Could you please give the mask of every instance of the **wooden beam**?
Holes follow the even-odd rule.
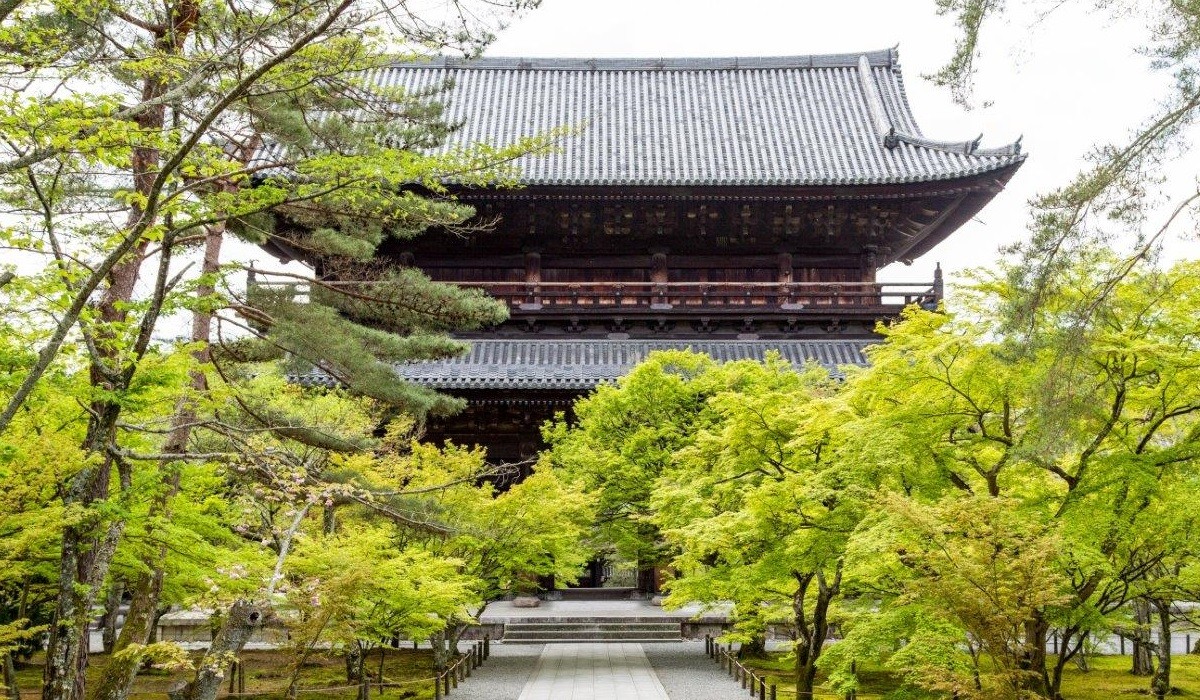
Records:
[[[967,197],[969,193],[965,192],[959,195],[949,204],[931,221],[914,234],[907,240],[900,244],[893,254],[892,260],[903,260],[906,253],[929,237],[950,218]]]

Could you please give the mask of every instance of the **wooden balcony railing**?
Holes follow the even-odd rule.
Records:
[[[935,283],[807,283],[738,282],[458,282],[459,286],[482,289],[492,296],[506,302],[516,311],[585,311],[602,312],[620,309],[668,312],[723,310],[735,312],[794,312],[857,308],[864,310],[881,309],[896,310],[910,304],[935,305],[941,298],[940,284]]]

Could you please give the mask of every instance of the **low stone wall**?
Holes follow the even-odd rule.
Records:
[[[204,648],[210,645],[215,631],[215,626],[212,620],[212,611],[191,609],[168,613],[161,618],[158,627],[158,639],[167,642],[175,642],[187,648]],[[275,648],[287,643],[289,635],[286,629],[277,627],[260,629],[249,639],[246,646],[251,649],[264,649]]]

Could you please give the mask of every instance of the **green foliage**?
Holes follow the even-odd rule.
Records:
[[[650,520],[649,498],[655,481],[669,464],[674,452],[689,443],[691,428],[704,419],[706,386],[693,380],[714,366],[714,362],[705,355],[681,351],[654,353],[615,386],[603,386],[576,405],[577,428],[570,430],[564,420],[546,428],[545,434],[552,447],[548,460],[573,483],[596,495],[597,520],[603,537],[625,558],[650,563],[660,560],[658,528]]]
[[[1199,269],[1195,263],[1130,272],[1099,300],[1083,333],[1075,312],[1104,278],[1107,255],[1095,253],[1072,269],[1054,297],[1042,305],[1035,337],[1010,332],[1003,304],[1018,295],[1006,275],[982,276],[957,313],[909,308],[898,322],[880,329],[886,340],[870,350],[871,365],[835,383],[819,368],[795,370],[779,359],[718,365],[702,356],[671,352],[652,356],[625,379],[579,402],[577,427],[550,426],[551,461],[598,500],[597,539],[670,562],[669,604],[731,605],[738,626],[730,638],[752,642],[772,625],[791,629],[797,692],[808,693],[818,664],[831,691],[846,693],[861,687],[860,664],[879,664],[903,678],[910,690],[975,698],[1053,697],[1061,691],[1066,666],[1091,635],[1128,628],[1128,604],[1135,596],[1158,601],[1196,598],[1195,509],[1200,443]],[[1061,637],[1064,653],[1054,659],[1043,653],[1052,628]],[[842,639],[826,651],[822,644],[833,627]]]
[[[1150,57],[1152,68],[1171,74],[1162,95],[1124,140],[1097,143],[1086,156],[1088,164],[1068,182],[1032,199],[1033,215],[1029,223],[1030,235],[1008,251],[1017,263],[1006,270],[1011,293],[1002,308],[1004,326],[1036,343],[1039,317],[1047,304],[1053,305],[1068,297],[1075,267],[1100,249],[1120,251],[1098,267],[1092,288],[1074,301],[1071,323],[1081,328],[1091,325],[1091,315],[1114,285],[1143,262],[1155,259],[1165,239],[1192,235],[1184,222],[1200,196],[1186,173],[1171,183],[1163,173],[1177,171],[1182,154],[1189,152],[1200,103],[1200,10],[1196,3],[1165,0],[1136,0],[1116,3],[1100,0],[1061,3],[1047,13],[1072,5],[1112,16],[1117,22],[1143,22],[1146,33],[1108,32],[1105,40],[1117,37],[1112,49],[1127,56]],[[931,77],[937,84],[949,87],[956,101],[966,105],[974,92],[975,67],[987,43],[986,25],[996,25],[1019,6],[1000,0],[934,0],[939,14],[952,16],[959,33],[951,59]],[[1120,36],[1138,37],[1123,46]]]

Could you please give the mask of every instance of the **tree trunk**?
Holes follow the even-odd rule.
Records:
[[[1132,603],[1135,625],[1131,639],[1133,643],[1131,673],[1136,676],[1151,676],[1154,672],[1154,661],[1151,648],[1150,635],[1151,612],[1149,603],[1141,599],[1137,599]]]
[[[376,679],[377,680],[380,695],[383,693],[383,689],[386,654],[387,650],[385,645],[381,644],[379,647],[379,658],[378,671]]]
[[[434,668],[439,672],[443,670],[448,666],[451,659],[450,653],[447,647],[445,633],[440,632],[431,636],[430,639],[433,655]]]
[[[3,680],[6,696],[10,700],[21,700],[20,690],[17,681],[15,668],[11,651],[2,654],[3,672]]]
[[[1017,667],[1024,672],[1023,679],[1024,689],[1041,697],[1055,697],[1054,688],[1047,662],[1046,646],[1049,635],[1049,626],[1041,616],[1035,613],[1033,617],[1024,622],[1024,647]],[[1062,648],[1067,648],[1071,638],[1070,633],[1064,629],[1062,639]],[[1064,662],[1065,654],[1059,654],[1058,662]]]
[[[117,578],[113,578],[110,583],[106,597],[102,627],[102,643],[104,652],[108,654],[112,653],[117,640],[117,629],[120,606],[123,598],[124,588],[123,582]]]
[[[43,700],[79,700],[84,699],[88,656],[88,623],[92,607],[124,529],[124,521],[115,517],[105,528],[100,514],[91,512],[92,506],[109,498],[109,482],[114,466],[119,470],[122,488],[128,490],[132,478],[127,466],[115,460],[109,448],[116,443],[116,425],[121,412],[120,402],[103,398],[92,402],[87,433],[82,446],[86,464],[63,491],[63,505],[82,507],[89,516],[64,529],[59,566],[59,593],[47,645],[43,687]],[[127,390],[135,369],[108,341],[109,329],[127,322],[128,304],[133,298],[149,239],[145,237],[135,245],[128,256],[110,268],[108,285],[97,304],[98,356],[91,358],[90,385],[109,395]],[[155,218],[154,204],[144,208],[153,195],[160,172],[162,158],[159,148],[139,145],[132,150],[130,165],[133,191],[143,196],[142,202],[130,205],[125,228],[129,232]],[[164,54],[179,55],[200,11],[194,0],[176,0],[169,9],[170,24],[154,31],[155,47]],[[162,131],[166,123],[166,104],[158,104],[133,117],[139,129],[151,133]],[[153,101],[166,93],[169,85],[162,77],[149,77],[142,84],[143,101]],[[169,243],[165,241],[159,264],[169,265]],[[134,357],[145,350],[149,337],[142,333]]]
[[[133,644],[148,644],[155,633],[164,575],[163,563],[168,555],[167,545],[161,544],[149,571],[140,573],[131,588],[132,600],[125,624],[113,650],[121,651]],[[124,700],[128,697],[141,664],[141,658],[129,657],[120,660],[112,659],[102,673],[95,691],[89,694],[89,700]],[[180,488],[180,473],[178,464],[162,464],[164,482],[151,501],[148,522],[152,523],[159,519],[170,520],[172,502]],[[172,420],[172,428],[162,448],[167,455],[185,453],[196,414],[194,406],[186,400],[180,400]],[[191,341],[203,344],[192,356],[200,363],[207,363],[211,357],[210,350],[212,313],[196,312],[193,316]],[[219,271],[220,253],[224,231],[224,225],[214,225],[207,229],[201,274],[212,275]],[[191,387],[199,393],[208,387],[202,369],[193,369],[190,373]],[[195,292],[200,299],[216,292],[211,284],[200,284]]]
[[[215,700],[221,686],[225,670],[239,655],[250,637],[264,625],[272,615],[266,604],[243,600],[234,603],[226,613],[221,626],[214,638],[209,649],[199,663],[195,679],[174,695],[185,700]]]
[[[362,641],[355,641],[354,647],[358,650],[355,656],[356,662],[356,677],[358,680],[358,689],[357,700],[369,700],[369,680],[365,666],[369,649],[360,642]]]
[[[97,465],[85,468],[71,480],[62,498],[64,504],[83,508],[86,514],[80,521],[64,528],[59,565],[59,587],[53,621],[50,627],[43,678],[43,700],[80,700],[84,697],[89,648],[89,627],[92,609],[124,527],[124,522],[116,518],[105,526],[101,517],[91,506],[107,498],[113,461],[107,450],[119,410],[115,405],[102,406],[91,420],[82,450],[93,459],[102,454]],[[131,476],[122,468],[121,481],[126,482]]]
[[[1154,648],[1158,662],[1158,666],[1151,677],[1150,684],[1151,693],[1159,700],[1164,700],[1171,691],[1171,668],[1172,662],[1171,643],[1172,623],[1170,606],[1171,602],[1167,600],[1153,600],[1153,608],[1156,613],[1159,638]]]
[[[826,580],[823,572],[808,573],[792,572],[799,586],[793,597],[793,610],[794,622],[798,633],[795,650],[796,692],[798,700],[812,700],[817,670],[817,664],[829,632],[828,614],[830,605],[839,593],[842,573],[842,561],[838,560],[832,582]],[[807,615],[805,604],[808,590],[814,579],[817,584],[817,593],[810,621]]]
[[[362,667],[360,658],[361,650],[356,642],[348,646],[346,654],[345,661],[347,683],[354,683],[360,680]]]
[[[148,643],[157,617],[156,605],[163,582],[163,573],[161,565],[155,565],[152,570],[139,573],[132,583],[131,588],[132,599],[124,625],[114,647],[114,651],[122,651],[134,644],[144,645]],[[93,690],[88,694],[89,700],[125,700],[128,696],[134,680],[142,663],[142,658],[135,654],[110,659]],[[159,550],[160,560],[167,553]]]
[[[160,605],[156,610],[153,618],[149,640],[150,643],[155,643],[161,641],[159,637],[159,627],[161,620],[170,610],[170,606],[164,606]]]

